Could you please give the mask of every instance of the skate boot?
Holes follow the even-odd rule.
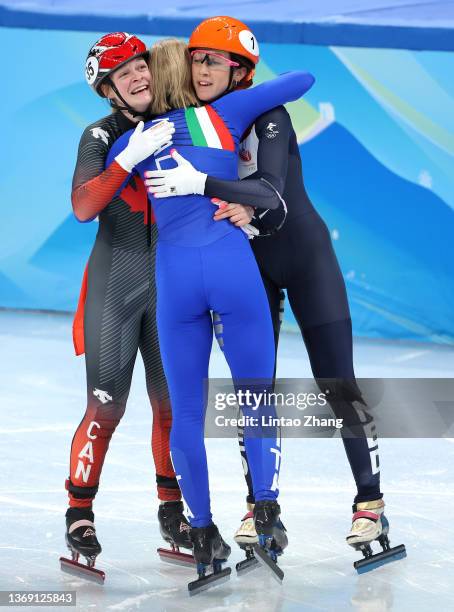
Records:
[[[356,550],[360,550],[363,553],[364,559],[354,562],[354,566],[358,573],[364,573],[392,561],[406,557],[406,550],[404,544],[391,548],[388,536],[389,528],[389,524],[384,514],[384,509],[385,505],[382,499],[370,501],[362,502],[353,505],[353,514],[351,530],[346,539],[347,543]],[[375,540],[379,542],[383,550],[382,552],[373,554],[371,544]]]
[[[66,533],[65,537],[67,545],[72,555],[72,560],[62,557],[60,558],[61,568],[63,571],[92,580],[99,583],[104,583],[105,575],[103,571],[94,568],[96,557],[100,554],[102,549],[96,536],[96,532],[94,524],[94,515],[91,509],[85,508],[68,508],[66,515]],[[86,565],[78,562],[81,554],[86,560]]]
[[[193,566],[195,562],[192,554],[184,553],[180,552],[179,548],[192,549],[192,543],[190,537],[190,532],[191,528],[184,514],[183,502],[179,501],[161,502],[158,512],[158,518],[161,536],[164,540],[170,544],[171,549],[159,548],[157,550],[161,560],[178,565]]]
[[[234,539],[241,549],[245,551],[246,557],[244,560],[236,564],[236,570],[238,574],[243,574],[257,567],[259,565],[254,553],[253,545],[258,543],[258,538],[254,523],[253,513],[254,505],[253,503],[247,503],[248,512],[246,514],[243,518],[240,526],[235,533]]]
[[[277,501],[264,500],[262,501],[257,501],[254,508],[254,521],[259,540],[258,544],[253,545],[254,550],[259,562],[270,570],[271,570],[273,577],[281,583],[285,573],[277,566],[277,557],[281,555],[288,544],[288,539],[286,534],[286,530],[280,519],[280,507]]]
[[[190,534],[191,540],[193,544],[193,552],[197,567],[198,579],[188,584],[189,595],[193,595],[214,586],[224,583],[230,578],[231,568],[229,567],[222,569],[222,564],[226,562],[231,552],[231,548],[225,543],[220,534],[216,525],[212,524],[208,526],[200,528],[192,528]],[[211,574],[206,574],[207,569],[212,565],[213,571]]]
[[[235,533],[234,538],[235,542],[242,548],[249,546],[258,542],[258,538],[257,533],[255,527],[253,513],[254,508],[254,504],[248,503],[247,505],[248,511],[242,520],[240,526]]]

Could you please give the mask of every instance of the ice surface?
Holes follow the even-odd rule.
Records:
[[[190,599],[185,584],[194,578],[192,570],[161,563],[155,549],[162,545],[158,530],[153,464],[150,450],[151,414],[146,397],[142,364],[138,361],[127,411],[113,438],[105,464],[95,509],[98,534],[104,549],[97,566],[108,574],[104,587],[61,573],[57,558],[64,553],[64,514],[67,500],[63,485],[68,471],[69,450],[73,433],[83,414],[85,399],[84,361],[72,354],[70,320],[68,316],[0,312],[1,405],[0,442],[0,590],[77,590],[77,610],[250,611],[360,610],[364,612],[454,609],[454,469],[454,440],[381,440],[382,483],[391,525],[391,544],[406,543],[408,558],[358,577],[352,566],[358,555],[346,546],[344,539],[349,527],[354,485],[341,442],[336,439],[284,440],[284,457],[280,483],[283,517],[291,543],[280,563],[286,575],[281,588],[260,569]],[[357,376],[450,377],[454,369],[454,350],[444,347],[359,341],[354,345]],[[244,484],[236,440],[207,440],[214,517],[225,538],[232,544],[232,567],[243,555],[233,544],[232,535],[244,511]],[[286,377],[309,376],[308,361],[299,336],[283,334],[280,347],[279,374]],[[227,375],[222,355],[215,346],[211,370],[213,376]]]

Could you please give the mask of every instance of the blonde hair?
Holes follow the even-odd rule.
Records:
[[[198,101],[192,83],[190,55],[186,43],[175,39],[165,39],[156,42],[150,49],[149,67],[152,78],[152,95],[151,112],[155,115],[159,115],[173,109],[185,108],[197,105]]]

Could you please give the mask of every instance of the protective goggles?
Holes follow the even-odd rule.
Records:
[[[232,67],[238,67],[241,65],[237,62],[233,61],[221,54],[211,51],[197,49],[191,51],[192,64],[201,65],[205,62],[208,67],[214,70],[219,70],[228,71]]]

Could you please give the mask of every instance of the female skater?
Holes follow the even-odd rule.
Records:
[[[226,221],[213,221],[213,205],[208,197],[193,195],[180,198],[154,200],[153,205],[159,232],[156,271],[158,297],[157,316],[162,358],[172,400],[173,422],[171,438],[172,459],[183,494],[191,513],[191,533],[199,574],[203,577],[207,564],[224,560],[230,552],[211,519],[207,467],[203,435],[204,413],[204,381],[208,376],[208,364],[212,341],[211,310],[221,313],[224,326],[224,350],[234,381],[257,378],[269,387],[273,376],[275,353],[273,330],[266,295],[255,260],[246,237],[239,229]],[[188,87],[191,78],[188,64],[180,43],[160,43],[151,50],[152,72],[160,85],[169,80],[162,99],[154,92],[154,110],[158,112],[176,108],[156,120],[168,119],[174,123],[173,145],[207,173],[227,180],[237,177],[237,155],[240,138],[246,128],[257,115],[279,103],[300,97],[311,87],[314,78],[309,74],[297,72],[284,75],[253,90],[239,91],[200,108],[186,107],[189,101],[178,87],[185,79],[174,80],[178,65],[186,67]],[[258,532],[270,541],[285,537],[279,518],[277,481],[280,451],[276,440],[245,431],[245,443],[248,449],[256,506],[255,519]],[[164,147],[153,157],[135,166],[141,175],[151,167],[165,168],[176,166],[169,147]],[[220,53],[216,59],[220,70],[229,75],[231,69],[240,81],[246,73],[227,53]],[[243,46],[254,49],[257,41],[244,25],[242,31],[231,31]],[[112,146],[107,163],[126,146],[129,134],[125,134]],[[204,183],[194,187],[194,193],[203,194]],[[252,414],[250,407],[244,407],[245,414]]]
[[[86,128],[81,138],[73,182],[72,201],[75,216],[82,222],[92,221],[99,214],[99,229],[86,271],[74,328],[76,354],[85,353],[87,380],[87,410],[72,440],[69,477],[66,483],[70,505],[66,513],[67,542],[76,560],[81,553],[92,567],[101,547],[96,536],[92,503],[97,492],[102,468],[111,437],[125,410],[135,360],[139,348],[144,361],[148,394],[153,410],[152,446],[160,505],[158,515],[161,533],[166,540],[176,545],[190,548],[189,525],[184,517],[180,491],[170,459],[169,442],[171,415],[169,396],[161,362],[155,318],[156,298],[154,272],[157,229],[152,220],[143,183],[130,175],[133,166],[169,141],[174,130],[169,121],[151,130],[143,130],[143,120],[148,117],[151,98],[151,79],[147,62],[148,53],[145,44],[136,37],[125,33],[112,33],[104,36],[90,49],[86,62],[86,80],[95,93],[109,100],[114,112]],[[105,162],[112,143],[122,134],[134,127],[134,135],[124,152],[105,168]],[[127,178],[127,186],[119,190]]]
[[[265,181],[273,186],[277,194],[262,192],[262,198],[276,198],[276,205],[265,214],[268,228],[280,226],[284,216],[281,207],[277,208],[278,193],[285,201],[288,212],[283,229],[269,237],[254,239],[252,245],[267,293],[272,316],[276,348],[278,341],[285,288],[305,343],[314,376],[324,392],[336,416],[344,419],[343,442],[357,487],[357,493],[354,500],[352,526],[346,542],[369,555],[371,542],[377,538],[386,549],[388,524],[383,514],[384,504],[381,493],[377,437],[372,417],[362,409],[365,405],[355,381],[352,352],[352,328],[344,281],[331,242],[327,227],[313,206],[305,190],[297,141],[288,112],[282,107],[277,107],[262,115],[247,131],[240,146],[239,175],[249,180],[232,182],[210,176],[200,178],[198,171],[180,157],[177,169],[161,173],[151,172],[145,183],[158,198],[164,195],[184,195],[190,192],[195,177],[205,181],[205,194],[232,202],[260,206],[260,200],[245,185]],[[192,58],[193,85],[200,101],[207,103],[234,89],[247,87],[251,84],[258,55],[238,46],[236,39],[229,36],[229,28],[238,27],[238,21],[229,17],[213,17],[202,22],[194,31],[188,43]],[[248,511],[235,535],[235,539],[242,547],[258,541],[253,519],[254,498],[247,451],[240,443],[248,490]],[[208,59],[212,53],[229,52],[235,60],[247,69],[247,75],[239,82],[231,71],[228,79],[221,78]],[[243,206],[225,203],[215,214],[215,220],[230,219],[237,223],[246,216]],[[222,315],[216,314],[215,327],[222,326]]]

